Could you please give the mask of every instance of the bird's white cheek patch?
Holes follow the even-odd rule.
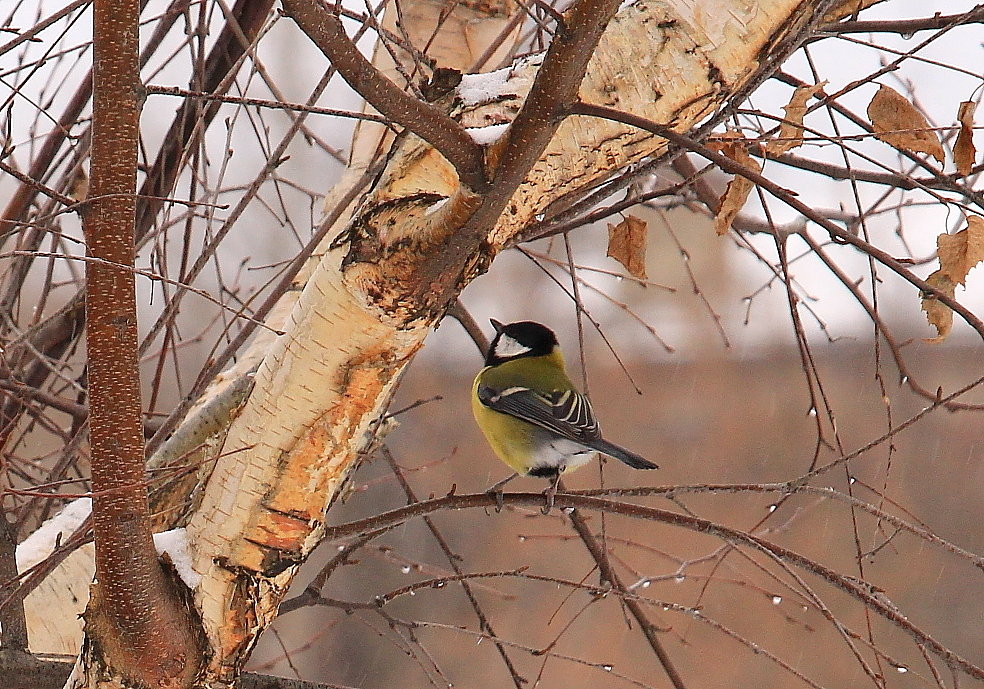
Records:
[[[511,358],[531,351],[531,349],[512,338],[508,336],[502,335],[496,343],[494,351],[495,355],[500,358]]]

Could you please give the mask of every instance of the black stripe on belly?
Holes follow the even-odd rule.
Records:
[[[554,478],[558,476],[559,472],[559,467],[555,466],[535,466],[529,470],[528,475],[530,476],[542,478]]]

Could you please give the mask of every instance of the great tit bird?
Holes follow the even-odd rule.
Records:
[[[496,333],[486,357],[485,366],[478,374],[473,384],[472,408],[475,419],[495,453],[518,474],[552,479],[554,493],[561,474],[584,465],[597,452],[613,457],[635,469],[657,469],[657,465],[636,454],[603,439],[589,400],[576,389],[566,372],[564,360],[554,332],[539,323],[527,321],[505,324],[492,320]],[[548,488],[548,508],[553,494]]]

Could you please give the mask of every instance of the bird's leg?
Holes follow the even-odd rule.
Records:
[[[545,515],[549,514],[553,506],[561,477],[561,473],[559,469],[553,477],[549,486],[544,492],[545,504],[541,511]]]
[[[502,488],[508,483],[519,475],[518,473],[514,473],[497,482],[486,490],[485,492],[494,496],[496,500],[496,513],[501,512],[503,505],[503,493]]]

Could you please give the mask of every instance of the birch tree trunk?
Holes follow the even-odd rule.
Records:
[[[534,139],[545,131],[543,121],[528,121],[530,106],[550,85],[537,80],[547,69],[565,70],[549,53],[518,60],[501,73],[497,91],[485,98],[461,99],[455,91],[436,102],[466,129],[517,123],[481,149],[486,185],[461,180],[461,170],[418,135],[398,138],[385,170],[371,188],[327,237],[298,281],[299,291],[286,295],[267,323],[272,329],[256,339],[235,369],[218,378],[204,399],[217,400],[248,378],[252,385],[241,406],[231,405],[216,434],[213,419],[208,442],[183,462],[209,457],[193,482],[178,483],[158,500],[157,511],[188,502],[189,508],[159,527],[186,526],[192,548],[194,570],[202,577],[192,596],[210,652],[199,686],[234,682],[261,632],[269,624],[300,565],[322,537],[326,515],[353,466],[371,449],[396,382],[430,330],[454,301],[461,289],[542,215],[563,206],[577,189],[638,161],[666,153],[667,140],[613,121],[553,112],[545,148],[537,151]],[[822,15],[827,4],[787,0],[717,0],[710,2],[637,0],[618,7],[592,57],[578,92],[579,101],[618,109],[685,133],[750,89],[778,66]],[[80,610],[72,601],[51,602],[54,595],[80,590],[81,583],[58,578],[57,572],[31,596],[70,618]],[[47,633],[33,614],[31,636],[34,650]],[[190,412],[184,433],[202,417]],[[575,32],[577,16],[567,16]],[[286,1],[288,15],[298,10]]]

